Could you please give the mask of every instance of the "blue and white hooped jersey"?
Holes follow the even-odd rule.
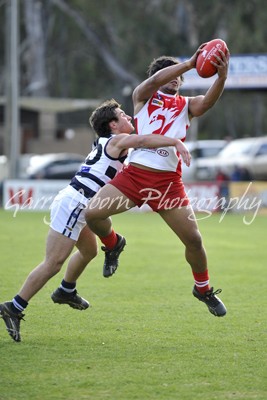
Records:
[[[117,159],[108,155],[106,151],[106,147],[109,141],[114,135],[110,135],[109,137],[101,137],[95,142],[93,150],[88,155],[84,162],[71,181],[70,185],[82,194],[87,199],[91,198],[102,187],[117,175],[123,169],[123,163],[126,158],[126,156]]]

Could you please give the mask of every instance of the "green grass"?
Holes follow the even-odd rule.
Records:
[[[158,216],[154,214],[128,214],[113,217],[115,228],[127,237],[126,251],[121,255],[121,264],[115,276],[109,279],[102,278],[103,253],[99,255],[91,264],[80,279],[78,286],[79,293],[91,301],[92,308],[82,312],[51,303],[50,295],[62,279],[63,271],[55,277],[32,299],[26,313],[26,321],[21,321],[22,343],[16,343],[11,340],[5,330],[4,322],[0,320],[0,400],[64,400],[81,399],[104,400],[173,400],[218,399],[267,400],[267,382],[266,351],[267,347],[266,266],[266,236],[267,216],[258,216],[251,225],[244,225],[241,215],[227,215],[220,224],[218,214],[199,222],[209,258],[209,267],[212,286],[224,288],[221,297],[229,310],[225,318],[216,318],[209,313],[205,305],[196,300],[191,294],[193,281],[190,269],[185,262],[183,246]],[[28,273],[43,259],[47,227],[43,222],[44,213],[20,213],[14,219],[11,213],[0,211],[1,264],[0,301],[9,300],[17,293]]]

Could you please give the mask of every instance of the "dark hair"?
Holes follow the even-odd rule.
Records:
[[[115,111],[116,109],[121,107],[121,106],[116,100],[112,99],[106,101],[96,108],[91,115],[89,119],[89,122],[91,126],[95,131],[99,137],[105,137],[109,136],[111,132],[110,131],[109,123],[114,120],[118,122],[118,118]]]
[[[179,64],[180,62],[178,59],[170,56],[161,56],[153,60],[149,66],[147,72],[149,77],[150,77],[156,73],[158,71],[169,66]],[[182,82],[183,81],[184,81],[183,75],[180,76]]]

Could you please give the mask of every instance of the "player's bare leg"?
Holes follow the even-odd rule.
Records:
[[[170,210],[164,210],[159,212],[159,214],[170,227],[183,243],[185,246],[185,255],[186,259],[194,272],[204,272],[207,268],[207,261],[206,252],[202,243],[202,238],[196,222],[195,216],[191,207],[187,206],[185,207],[177,208]]]
[[[51,278],[59,272],[63,264],[68,257],[72,251],[75,245],[75,241],[66,237],[50,228],[47,238],[46,247],[46,251],[45,260],[34,269],[28,276],[18,295],[28,302],[48,281]]]
[[[23,286],[18,294],[21,303],[21,299],[27,302],[48,282],[48,280],[58,273],[64,263],[71,253],[75,245],[75,241],[57,232],[50,228],[47,239],[45,260],[40,264],[30,273]],[[89,303],[78,295],[75,288],[76,284],[75,280],[74,289],[67,293],[61,291],[57,292],[55,291],[51,296],[54,302],[61,304],[67,304],[73,308],[80,309],[85,309],[89,307]],[[77,273],[79,276],[85,267],[85,263],[83,259],[77,266]],[[88,243],[88,247],[90,247],[90,243]]]
[[[70,258],[68,264],[64,277],[64,280],[68,282],[76,282],[77,280],[91,260],[97,256],[97,241],[95,235],[86,225],[81,232],[78,240],[75,245],[78,250],[73,253]]]
[[[111,184],[107,184],[91,199],[86,210],[85,215],[86,221],[88,225],[96,235],[100,237],[104,237],[111,233],[112,228],[112,224],[110,216],[124,212],[135,206],[134,202],[128,199],[124,194]]]
[[[126,244],[126,241],[124,237],[115,233],[112,227],[112,222],[110,216],[126,211],[135,206],[135,204],[131,201],[121,192],[115,187],[107,183],[89,203],[88,208],[85,215],[88,226],[97,234],[103,243],[102,249],[105,253],[105,260],[103,268],[103,276],[107,278],[111,276],[116,272],[118,265],[119,254],[122,252]]]
[[[205,303],[212,314],[216,316],[224,316],[226,313],[226,309],[223,303],[216,295],[222,291],[219,288],[215,293],[209,285],[209,277],[208,273],[206,252],[202,242],[202,238],[200,234],[193,210],[190,205],[185,207],[178,208],[171,210],[164,210],[159,212],[160,215],[175,233],[183,243],[185,246],[185,257],[191,267],[195,282],[193,289],[193,295],[201,301]]]
[[[89,302],[85,299],[78,295],[76,288],[76,282],[79,277],[82,273],[88,264],[97,254],[97,243],[95,235],[86,225],[81,232],[78,240],[76,243],[77,251],[73,253],[69,260],[67,268],[63,279],[60,286],[52,293],[51,297],[54,303],[61,304],[66,304],[75,309],[81,310],[85,310],[90,306]]]
[[[62,265],[71,252],[75,244],[71,239],[67,238],[51,229],[50,230],[47,239],[45,260],[40,264],[29,274],[19,293],[15,296],[13,300],[0,304],[0,317],[2,317],[6,325],[6,329],[13,340],[17,342],[21,342],[20,329],[20,323],[24,316],[23,311],[27,306],[29,301],[47,282],[54,275],[60,270]]]

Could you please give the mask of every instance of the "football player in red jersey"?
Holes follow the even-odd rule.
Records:
[[[64,277],[59,288],[54,291],[51,296],[54,303],[65,304],[75,309],[84,310],[89,307],[89,302],[78,295],[76,288],[76,282],[88,264],[97,255],[97,246],[96,237],[86,224],[84,215],[89,199],[95,195],[97,191],[113,178],[121,170],[129,148],[142,146],[152,148],[160,146],[175,146],[176,150],[182,153],[182,157],[186,165],[190,165],[190,154],[185,145],[178,139],[152,135],[139,136],[135,134],[131,134],[134,130],[131,117],[124,112],[116,101],[112,99],[101,104],[92,114],[90,120],[92,126],[98,136],[94,149],[90,152],[82,165],[66,188],[60,191],[53,201],[51,208],[51,222],[46,243],[46,252],[44,260],[29,274],[20,290],[12,300],[0,304],[0,316],[4,321],[7,330],[12,339],[17,342],[21,342],[20,323],[24,316],[24,312],[30,300],[53,276],[59,272],[63,264],[76,246],[76,251],[70,257]]]
[[[103,188],[97,194],[96,198],[92,199],[86,212],[86,220],[90,228],[97,234],[104,245],[105,257],[103,272],[104,276],[110,276],[116,271],[118,264],[118,258],[125,245],[125,239],[113,230],[109,216],[123,212],[132,207],[147,204],[158,213],[175,233],[185,246],[185,257],[191,267],[194,279],[193,294],[196,298],[205,303],[212,314],[216,316],[225,316],[226,308],[220,299],[216,296],[221,290],[215,291],[210,287],[207,258],[194,213],[184,189],[182,180],[181,157],[175,149],[170,147],[162,149],[133,149],[129,158],[129,165]],[[148,78],[138,85],[133,92],[135,127],[138,135],[149,133],[186,140],[186,132],[192,118],[200,116],[213,107],[223,92],[228,71],[229,51],[225,54],[221,51],[213,64],[217,69],[217,78],[205,94],[193,97],[185,97],[178,94],[183,78],[183,74],[195,67],[198,55],[205,44],[202,44],[190,59],[180,63],[176,58],[164,56],[154,60],[148,68]],[[109,198],[110,202],[103,206],[103,201]]]

